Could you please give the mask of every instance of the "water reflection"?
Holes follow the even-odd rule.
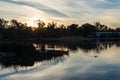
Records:
[[[79,79],[86,80],[120,80],[119,73],[120,75],[120,69],[119,71],[120,64],[119,59],[120,61],[120,53],[119,55],[120,49],[120,44],[119,40],[88,40],[90,41],[76,42],[71,43],[65,42],[61,42],[53,43],[55,42],[45,43],[47,42],[41,43],[35,43],[27,44],[11,43],[1,43],[0,46],[0,61],[1,67],[0,78],[3,78],[3,80],[8,80],[11,78],[11,80],[31,79],[40,80],[49,80],[53,79],[58,80],[81,80]],[[20,70],[17,72],[15,72],[8,68],[9,67],[11,67],[17,70],[21,68],[22,68],[22,70]],[[26,67],[32,67],[32,66],[36,66],[28,70],[27,71]],[[37,63],[41,63],[41,65],[37,66]],[[9,79],[5,79],[6,77],[6,75]],[[23,69],[24,67],[25,69],[24,71]],[[10,76],[11,74],[12,76],[12,77]],[[44,69],[43,67],[44,65]]]
[[[73,51],[78,51],[76,50],[80,49],[87,53],[91,52],[91,51],[99,53],[100,51],[108,49],[112,47],[112,46],[116,46],[119,47],[120,45],[120,40],[118,39],[113,40],[115,39],[106,39],[108,40],[104,39],[92,39],[90,40],[85,40],[82,42],[75,42],[71,43],[67,42],[56,42],[44,43],[45,47],[48,49],[52,49],[57,50],[57,49],[61,50],[65,50],[68,51],[66,50],[70,51],[68,50]],[[43,43],[39,43],[34,46],[38,45],[37,46],[36,49],[39,49],[42,44],[43,46]]]
[[[44,44],[41,48],[41,49],[38,50],[36,46],[35,48],[32,44],[13,44],[9,43],[11,44],[1,44],[0,47],[0,62],[4,67],[17,66],[27,66],[25,67],[29,66],[33,66],[35,62],[38,62],[45,63],[43,62],[53,60],[59,62],[61,59],[61,62],[63,58],[64,60],[64,56],[69,56],[69,55],[68,51],[58,50],[49,50],[45,49],[45,48]]]
[[[29,44],[23,44],[19,43],[21,44],[5,43],[1,43],[0,46],[0,61],[1,65],[3,65],[5,67],[9,67],[14,65],[15,66],[33,66],[35,62],[39,62],[44,63],[46,61],[48,61],[58,59],[55,61],[63,61],[64,57],[65,56],[69,56],[69,51],[78,51],[78,49],[81,49],[84,53],[88,54],[89,53],[95,53],[94,57],[96,58],[99,56],[95,54],[99,54],[101,50],[102,51],[110,48],[113,46],[115,46],[119,47],[120,45],[119,40],[89,40],[90,41],[86,41],[79,43],[63,43],[65,42],[61,43],[60,42],[58,43],[52,43],[48,44],[42,43],[35,44],[37,43]]]

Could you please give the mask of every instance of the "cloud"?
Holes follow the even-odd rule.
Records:
[[[18,12],[24,15],[24,14],[34,17],[36,13],[37,14],[36,17],[38,16],[42,17],[41,16],[47,20],[54,21],[62,22],[63,24],[66,23],[68,24],[73,23],[78,23],[82,24],[87,22],[89,23],[93,23],[95,21],[100,21],[109,26],[118,27],[120,26],[119,19],[120,21],[120,1],[118,0],[86,0],[55,0],[49,1],[51,0],[33,0],[35,1],[29,0],[1,0],[0,2],[10,3],[16,5],[13,9],[17,11],[15,12]],[[24,6],[23,9],[25,9],[20,11],[14,8],[16,7],[20,8],[18,7],[23,6]],[[5,9],[10,11],[10,15],[11,14],[13,13],[8,9],[10,8],[6,9],[8,8]],[[29,9],[30,9],[29,12],[27,9]],[[10,5],[5,6],[6,7]],[[26,9],[24,8],[26,8],[26,7],[28,8]],[[26,10],[26,11],[27,12],[23,11]],[[8,13],[9,15],[9,12]]]
[[[40,10],[46,13],[51,14],[55,16],[64,17],[68,17],[68,16],[60,12],[59,11],[52,8],[46,6],[39,3],[34,2],[33,4],[33,2],[29,2],[19,1],[5,0],[1,0],[1,1],[15,4],[27,6]]]
[[[18,15],[23,17],[27,17],[27,16],[20,14],[13,13],[8,11],[0,10],[0,14],[12,15],[17,16],[18,16]]]
[[[109,9],[120,9],[120,5],[119,7],[120,4],[117,0],[113,2],[112,0],[110,1],[111,0],[107,1],[106,2],[108,3],[104,3],[93,5],[98,8]]]

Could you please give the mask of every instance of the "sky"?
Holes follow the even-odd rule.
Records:
[[[0,17],[3,18],[8,19],[6,20],[16,19],[20,21],[28,23],[28,25],[34,26],[34,21],[39,19],[47,23],[50,22],[54,21],[58,23],[68,25],[74,23],[80,24],[87,23],[93,23],[98,21],[109,26],[114,28],[116,27],[120,27],[120,0],[0,0]]]

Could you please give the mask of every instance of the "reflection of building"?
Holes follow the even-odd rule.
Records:
[[[109,31],[106,31],[102,32],[92,32],[91,37],[116,37],[120,36],[120,32],[115,32]]]
[[[107,37],[108,35],[112,35],[114,33],[112,32],[95,32],[96,36],[99,37],[103,35]]]

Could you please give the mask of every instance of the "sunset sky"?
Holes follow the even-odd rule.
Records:
[[[102,23],[107,25],[111,27],[120,27],[120,0],[0,0],[0,17],[9,20],[14,19],[18,19],[16,20],[27,22],[29,26],[30,25],[33,26],[34,24],[33,20],[37,20],[39,19],[46,22],[46,23],[49,22],[56,21],[54,22],[62,23],[67,25],[73,23],[83,24],[84,23],[92,23],[95,21],[99,21]]]

